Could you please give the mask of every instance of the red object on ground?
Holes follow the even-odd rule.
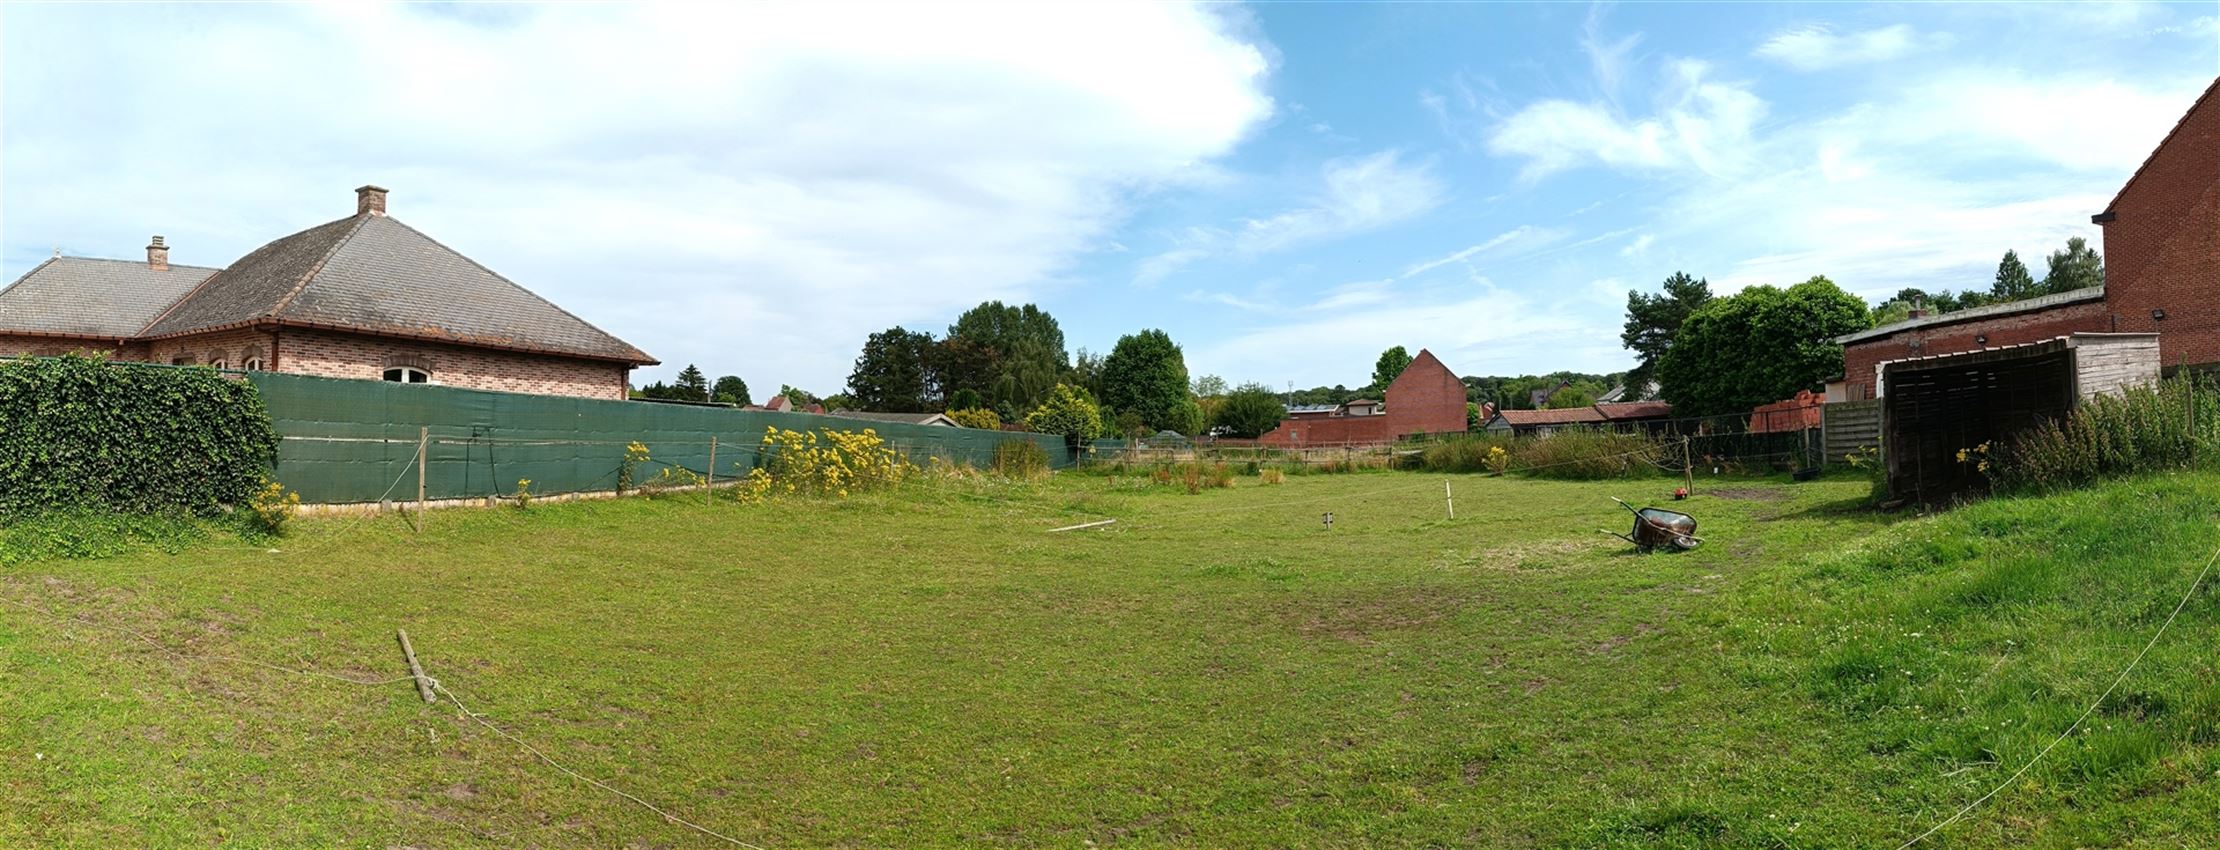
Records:
[[[1673,497],[1676,500],[1684,500],[1690,495],[1686,486],[1676,488]]]

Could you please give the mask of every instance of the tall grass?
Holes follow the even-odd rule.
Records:
[[[1457,472],[1494,471],[1488,462],[1491,449],[1502,449],[1509,459],[1506,471],[1544,478],[1582,480],[1641,477],[1658,474],[1658,463],[1670,453],[1667,448],[1647,435],[1597,429],[1567,428],[1543,437],[1513,438],[1498,434],[1451,436],[1428,443],[1419,456],[1419,467],[1428,471]]]
[[[2062,418],[2050,420],[2022,432],[1987,451],[1988,479],[1997,490],[2008,492],[2045,492],[2086,485],[2104,477],[2183,468],[2214,457],[2214,448],[2220,448],[2220,396],[2190,377],[2180,377],[2152,385],[2137,386],[2117,395],[2104,395],[2088,400]],[[1981,452],[1976,448],[1967,462],[1981,463]]]

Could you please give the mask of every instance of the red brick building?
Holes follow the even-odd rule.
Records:
[[[2094,222],[2103,226],[2104,286],[1940,315],[1922,316],[1836,339],[1845,346],[1844,401],[1861,401],[1886,392],[1877,378],[1880,364],[1893,360],[1979,350],[2040,341],[2080,332],[2159,332],[2162,363],[2168,368],[2220,365],[2220,79],[2214,80]]]
[[[1330,410],[1293,412],[1274,429],[1258,438],[1261,445],[1287,447],[1386,443],[1409,435],[1465,432],[1467,424],[1466,389],[1462,381],[1429,351],[1422,349],[1407,368],[1388,385],[1382,401],[1356,400]]]
[[[0,356],[97,352],[116,359],[596,398],[625,399],[631,369],[658,361],[386,214],[387,190],[367,185],[357,190],[356,214],[275,240],[222,269],[171,264],[163,237],[154,237],[145,262],[55,256],[0,291]]]
[[[2106,331],[2159,333],[2161,363],[2166,368],[2220,364],[2220,77],[2216,79],[2101,213],[2091,218],[2103,228],[2107,301],[2114,322]]]

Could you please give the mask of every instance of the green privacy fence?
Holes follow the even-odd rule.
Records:
[[[246,376],[258,388],[280,439],[275,475],[311,504],[416,499],[415,459],[420,433],[427,435],[424,496],[435,500],[512,494],[519,479],[531,479],[534,494],[614,490],[628,442],[646,444],[652,459],[634,472],[644,482],[667,466],[708,474],[713,437],[717,480],[735,477],[756,465],[761,440],[768,427],[802,431],[871,429],[920,466],[934,458],[990,466],[997,446],[1012,439],[1038,443],[1060,469],[1071,461],[1060,436],[870,421],[823,415],[736,410],[731,408],[585,399],[255,372]]]

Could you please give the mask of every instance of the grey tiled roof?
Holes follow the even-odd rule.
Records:
[[[167,336],[261,320],[373,332],[456,343],[599,358],[646,364],[655,359],[389,216],[359,215],[315,227],[269,243],[208,280],[142,333],[148,337]]]
[[[166,271],[155,270],[142,261],[58,257],[46,261],[0,291],[0,334],[10,331],[118,338],[136,337],[142,327],[191,288],[218,270],[206,267],[173,265]]]

